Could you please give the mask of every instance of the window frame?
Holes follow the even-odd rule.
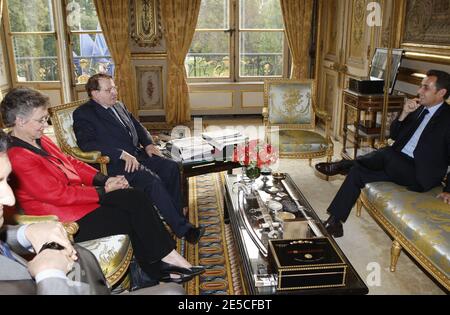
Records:
[[[240,29],[240,11],[239,0],[229,0],[229,29],[224,32],[229,34],[228,40],[230,49],[229,53],[230,57],[230,76],[226,78],[196,77],[188,77],[188,83],[229,82],[227,83],[252,82],[262,82],[267,79],[282,78],[288,78],[290,67],[290,56],[288,43],[286,35],[285,28],[281,29],[268,30],[264,29]],[[243,77],[240,76],[240,32],[279,32],[283,31],[283,72],[281,76],[265,76]],[[195,33],[200,32],[217,31],[214,29],[196,29]]]
[[[72,36],[77,35],[85,34],[90,35],[99,34],[103,34],[103,30],[77,30],[75,31],[70,29],[70,27],[67,22],[67,14],[66,10],[68,3],[73,0],[64,0],[61,14],[63,15],[64,19],[64,27],[66,36],[67,44],[66,49],[67,47],[67,59],[69,63],[70,69],[70,78],[72,87],[77,91],[77,87],[83,86],[83,91],[85,83],[78,83],[78,79],[75,74],[72,67],[75,65],[74,58],[72,53],[74,48],[73,44],[74,42]],[[112,58],[111,54],[108,58]]]
[[[63,74],[62,68],[61,47],[60,41],[59,41],[57,21],[56,17],[58,13],[54,1],[51,1],[52,19],[54,30],[52,31],[40,31],[18,32],[11,31],[11,27],[8,8],[9,4],[7,0],[3,2],[3,17],[2,19],[5,32],[6,49],[8,53],[7,59],[9,63],[10,73],[11,79],[13,86],[20,85],[61,83]],[[33,35],[46,36],[53,35],[55,40],[57,68],[58,68],[58,76],[59,80],[51,80],[45,81],[41,80],[25,81],[18,81],[18,70],[16,60],[14,54],[14,44],[13,37],[28,36]]]

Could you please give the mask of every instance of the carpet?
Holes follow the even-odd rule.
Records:
[[[223,216],[223,174],[219,173],[212,173],[195,177],[189,178],[189,219],[193,224],[205,227],[205,233],[197,245],[192,245],[183,241],[180,243],[178,248],[190,263],[194,265],[201,265],[206,267],[205,273],[186,284],[186,290],[189,295],[236,295],[245,294],[242,283],[242,280],[239,268],[239,261],[229,225],[224,225]]]

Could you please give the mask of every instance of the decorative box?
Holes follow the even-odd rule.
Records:
[[[269,261],[269,272],[277,274],[278,279],[277,286],[277,290],[295,290],[315,288],[325,288],[345,286],[347,266],[343,259],[334,246],[328,238],[310,238],[312,239],[280,240],[270,240],[268,257]]]

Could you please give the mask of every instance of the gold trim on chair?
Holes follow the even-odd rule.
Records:
[[[64,125],[59,113],[64,112],[69,112],[73,113],[76,108],[88,101],[87,99],[59,105],[54,107],[50,107],[49,111],[56,138],[59,146],[63,152],[74,157],[75,158],[86,163],[93,164],[100,164],[100,170],[103,174],[107,175],[107,165],[110,160],[108,156],[102,156],[100,151],[95,151],[85,152],[76,146],[73,146],[69,144],[64,134],[65,130],[67,133],[67,128],[72,128],[72,125],[68,126]]]
[[[450,279],[433,265],[433,263],[424,255],[400,232],[388,221],[385,217],[369,200],[365,194],[364,189],[361,193],[360,198],[362,204],[368,212],[377,222],[385,230],[394,238],[391,254],[391,265],[390,269],[393,273],[396,268],[396,264],[401,248],[405,249],[423,268],[448,290],[450,290]]]

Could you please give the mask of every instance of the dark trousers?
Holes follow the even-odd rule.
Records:
[[[160,279],[160,263],[161,259],[169,254],[176,246],[153,207],[151,202],[143,192],[133,189],[126,189],[114,191],[105,195],[102,199],[98,208],[77,221],[79,225],[79,231],[75,237],[75,242],[80,242],[113,235],[122,234],[128,234],[131,240],[135,257],[140,266],[148,275],[154,279]]]
[[[415,175],[415,168],[413,159],[389,147],[374,152],[359,158],[355,161],[353,166],[327,210],[329,214],[344,222],[346,221],[350,213],[360,194],[361,189],[368,183],[383,181],[389,181],[404,186],[413,186],[418,185]]]
[[[138,158],[141,164],[140,170],[130,173],[125,173],[125,176],[131,186],[144,191],[158,209],[164,219],[178,237],[183,237],[192,226],[182,213],[182,204],[180,180],[180,175],[178,165],[175,161],[153,155],[152,157]]]

